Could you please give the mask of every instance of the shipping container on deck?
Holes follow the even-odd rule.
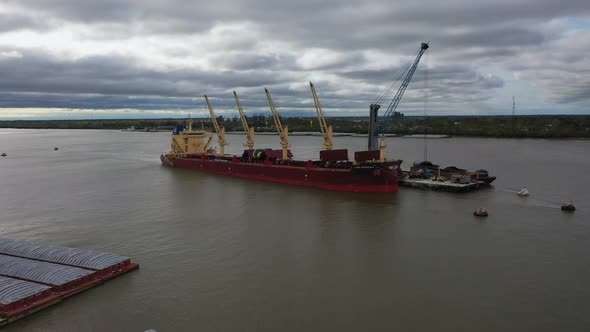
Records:
[[[348,161],[348,149],[335,149],[333,150],[321,150],[320,153],[320,159],[323,161]]]
[[[379,160],[380,156],[380,151],[378,150],[370,150],[368,151],[358,151],[354,153],[355,161],[357,162],[361,162],[369,160]]]

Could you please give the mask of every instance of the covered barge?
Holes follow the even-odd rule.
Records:
[[[10,239],[0,238],[0,326],[26,316],[80,292],[102,283],[139,267],[137,263],[132,262],[130,258],[102,252],[50,245],[42,245],[29,242]]]

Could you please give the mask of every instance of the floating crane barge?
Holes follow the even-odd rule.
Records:
[[[54,304],[66,298],[100,284],[106,281],[138,268],[138,264],[131,261],[130,258],[101,252],[57,246],[35,244],[31,242],[0,238],[0,326],[4,325]]]
[[[417,68],[421,58],[429,48],[428,43],[421,43],[415,58],[400,70],[396,77],[369,107],[370,117],[369,123],[368,150],[355,152],[353,160],[349,160],[348,149],[333,149],[332,128],[326,122],[315,87],[311,81],[310,86],[320,129],[324,141],[323,148],[319,153],[319,160],[295,160],[289,148],[289,134],[287,126],[283,126],[269,90],[265,90],[272,117],[280,139],[281,150],[255,148],[254,129],[249,126],[237,94],[233,92],[247,141],[244,145],[246,149],[240,157],[225,154],[226,141],[224,128],[219,126],[209,98],[205,97],[215,134],[202,130],[193,130],[192,122],[189,118],[186,126],[177,126],[173,132],[170,151],[160,156],[162,166],[180,168],[250,179],[331,190],[357,192],[398,192],[398,184],[405,186],[454,191],[467,191],[478,188],[482,184],[490,184],[495,178],[487,175],[487,171],[481,170],[469,174],[476,179],[467,183],[463,181],[452,181],[453,177],[467,175],[445,173],[451,180],[444,180],[440,173],[436,178],[414,178],[400,170],[401,160],[392,160],[385,157],[385,127],[392,125],[399,119],[399,114],[396,110]],[[220,154],[210,145],[215,136],[217,137]],[[380,118],[378,112],[384,102],[387,107]]]
[[[360,192],[398,192],[398,179],[402,174],[400,168],[401,160],[390,160],[385,157],[385,143],[383,139],[383,120],[392,120],[395,116],[395,110],[411,80],[423,54],[429,47],[427,43],[422,43],[415,59],[402,69],[398,77],[400,85],[397,89],[395,84],[391,83],[369,108],[370,113],[368,150],[355,152],[353,161],[349,160],[347,149],[333,149],[332,138],[332,129],[326,122],[314,84],[309,82],[324,144],[317,161],[304,161],[292,159],[293,155],[289,149],[289,131],[282,124],[269,91],[264,89],[281,144],[281,150],[254,148],[254,131],[249,127],[237,94],[233,91],[247,139],[246,149],[240,157],[226,155],[224,148],[227,144],[224,130],[217,122],[209,98],[205,97],[215,132],[217,136],[221,153],[217,153],[211,146],[211,142],[214,137],[212,133],[192,129],[190,118],[187,127],[177,127],[173,133],[170,152],[159,156],[163,166],[185,168],[200,171],[263,181],[267,181],[332,190]],[[377,117],[381,102],[390,101],[382,120]]]

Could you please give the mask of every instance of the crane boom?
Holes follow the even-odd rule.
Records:
[[[382,117],[387,120],[392,118],[398,105],[416,70],[420,60],[424,53],[429,47],[428,43],[421,43],[420,49],[411,66],[403,68],[400,74],[403,74],[403,78],[400,86],[395,95],[389,104],[386,111]],[[382,155],[381,159],[383,159],[383,152],[386,147],[382,139],[380,145],[378,142],[378,136],[382,126],[383,119],[379,120],[378,117],[378,111],[380,108],[379,100],[383,100],[390,95],[391,90],[388,88],[380,98],[378,98],[378,102],[370,105],[369,136],[368,146],[369,150],[380,150]],[[405,69],[408,71],[404,73]]]
[[[332,142],[332,126],[327,126],[326,122],[316,90],[312,82],[309,82],[317,114],[321,132],[324,139],[324,147],[323,145],[324,150],[332,150],[333,145]]]
[[[265,91],[274,122],[280,137],[282,150],[282,159],[287,161],[288,157],[288,149],[289,145],[288,140],[288,126],[283,127],[271,96],[267,88],[265,88]]]
[[[222,127],[220,127],[215,116],[215,114],[207,95],[204,95],[210,114],[213,125],[218,137],[218,142],[220,147],[221,155],[224,155],[224,147],[228,144],[225,138],[225,129]]]
[[[247,141],[244,145],[244,147],[248,147],[251,151],[254,147],[255,142],[254,135],[254,128],[248,126],[247,120],[242,108],[239,98],[235,90],[233,92],[240,115],[240,118],[242,123],[243,129],[247,136]]]
[[[421,58],[424,53],[430,46],[426,43],[422,43],[420,50],[413,63],[403,80],[401,86],[392,100],[389,105],[385,113],[384,114],[384,118],[390,118],[393,114],[399,103],[417,68],[419,62]]]

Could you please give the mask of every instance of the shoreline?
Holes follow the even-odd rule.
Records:
[[[590,137],[578,137],[574,136],[570,137],[531,136],[504,136],[470,135],[431,134],[425,134],[427,135],[426,139],[435,139],[462,138],[483,138],[506,139],[535,139],[558,140],[590,140]],[[147,131],[141,130],[129,131],[116,128],[65,128],[43,127],[0,127],[0,130],[4,129],[21,130],[95,130],[114,131],[132,133],[158,133],[163,132],[168,133],[172,130],[153,130]],[[424,134],[411,134],[407,135],[397,134],[393,134],[387,133],[384,137],[389,138],[422,139],[424,139]],[[346,137],[367,138],[368,134],[343,132],[334,132],[334,137]],[[321,132],[313,132],[289,132],[289,136],[298,136],[321,137]],[[277,135],[277,133],[269,131],[261,131],[259,132],[255,132],[256,135],[267,136]],[[226,135],[244,135],[244,131],[231,131],[226,133]]]

